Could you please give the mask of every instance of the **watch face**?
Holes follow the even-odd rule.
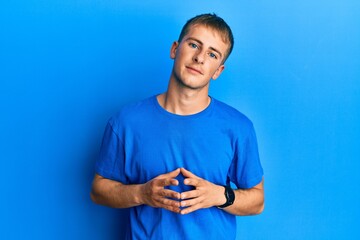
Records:
[[[233,204],[235,197],[234,191],[230,188],[228,186],[226,189],[226,195],[227,201],[229,204]]]
[[[225,195],[227,202],[229,198],[229,193],[227,189],[226,188]]]

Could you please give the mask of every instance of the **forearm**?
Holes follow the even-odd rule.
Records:
[[[240,189],[234,190],[235,194],[235,199],[234,204],[228,207],[224,208],[224,210],[232,214],[237,215],[243,216],[250,215],[254,215],[259,214],[263,211],[264,207],[264,199],[263,190],[261,189],[251,188],[253,189],[245,189],[247,190]]]
[[[138,184],[134,185],[125,185],[119,182],[104,178],[98,175],[96,175],[94,180],[91,193],[91,198],[95,203],[115,208],[127,208],[140,205],[142,204],[141,197],[141,191],[142,185]]]

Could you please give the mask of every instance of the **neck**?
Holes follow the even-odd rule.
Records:
[[[198,113],[202,111],[208,107],[211,101],[210,96],[209,98],[207,88],[206,91],[197,91],[191,90],[175,91],[169,87],[166,93],[158,95],[157,99],[159,103],[163,108],[169,112],[179,115],[190,115]]]

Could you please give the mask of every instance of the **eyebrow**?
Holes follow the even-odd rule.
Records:
[[[188,38],[184,41],[188,41],[190,40],[195,41],[202,45],[204,45],[203,42],[202,42],[199,40],[195,38],[191,37]],[[222,55],[220,51],[215,48],[210,46],[209,49],[213,50],[214,51],[219,54],[222,59]]]

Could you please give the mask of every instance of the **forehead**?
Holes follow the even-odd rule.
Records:
[[[203,44],[217,49],[223,53],[225,53],[229,47],[230,43],[223,36],[219,31],[210,27],[204,25],[200,25],[196,24],[196,25],[191,26],[186,34],[183,38],[183,40],[186,40],[190,38],[196,39],[202,42]]]

